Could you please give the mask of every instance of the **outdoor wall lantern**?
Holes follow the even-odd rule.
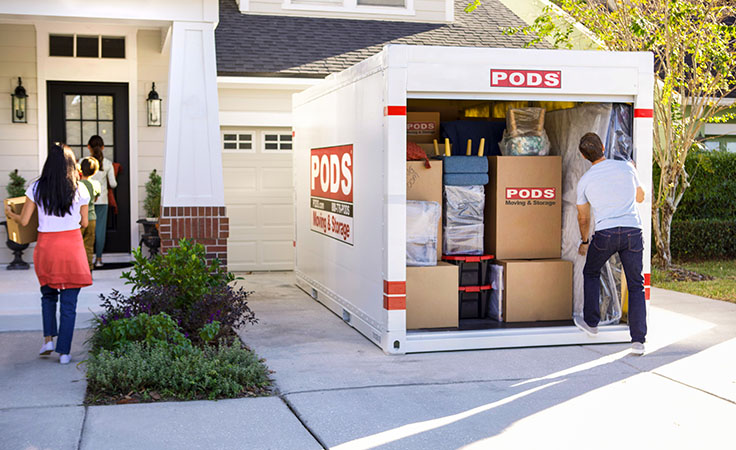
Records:
[[[12,94],[11,93],[12,101],[11,110],[13,123],[27,123],[27,102],[26,100],[28,96],[25,89],[22,85],[21,77],[18,77],[18,85]]]
[[[159,128],[162,124],[161,115],[161,104],[162,100],[160,99],[158,94],[155,89],[155,82],[153,82],[151,91],[148,93],[147,102],[147,125],[150,127],[154,126]]]

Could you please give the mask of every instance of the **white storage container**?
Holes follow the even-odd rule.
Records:
[[[592,339],[572,326],[535,327],[458,331],[406,331],[406,121],[407,101],[413,99],[602,102],[634,104],[634,157],[643,184],[649,188],[652,182],[653,96],[653,58],[650,53],[472,48],[391,45],[378,54],[294,96],[293,116],[295,137],[294,163],[296,216],[295,269],[299,286],[389,353],[398,353],[630,341],[626,324],[601,327],[598,337]],[[644,265],[646,292],[649,299],[651,198],[638,205],[644,227]]]

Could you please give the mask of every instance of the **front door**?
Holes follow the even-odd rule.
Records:
[[[48,108],[48,130],[49,146],[54,142],[64,142],[72,148],[78,160],[90,155],[86,145],[91,136],[98,135],[105,141],[104,156],[115,163],[119,163],[121,167],[117,179],[117,188],[113,190],[117,206],[117,213],[110,207],[108,214],[107,233],[104,253],[129,253],[131,248],[130,241],[130,179],[129,146],[128,83],[49,82],[47,84]]]

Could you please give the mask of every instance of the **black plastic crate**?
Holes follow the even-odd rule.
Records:
[[[483,285],[481,286],[463,286],[459,287],[458,295],[459,299],[459,319],[478,319],[485,318],[492,289],[491,285]]]
[[[490,278],[488,268],[489,262],[495,257],[492,255],[469,255],[467,256],[443,256],[443,260],[449,263],[459,266],[459,286],[484,286],[490,284]]]

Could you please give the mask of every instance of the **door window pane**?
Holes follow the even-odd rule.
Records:
[[[91,136],[98,134],[97,129],[97,122],[93,121],[83,121],[82,124],[82,143],[85,144],[88,142]]]
[[[72,146],[81,144],[81,130],[79,121],[66,121],[66,144]]]
[[[99,51],[98,45],[99,46],[98,36],[91,36],[85,37],[81,36],[77,36],[77,57],[92,57],[96,58],[99,56],[98,49]]]
[[[115,161],[114,156],[114,149],[112,145],[110,146],[105,145],[104,149],[103,150],[103,156],[109,160],[113,162]]]
[[[102,37],[102,58],[125,58],[125,39],[123,36],[122,38]]]
[[[82,96],[82,118],[86,120],[92,120],[97,119],[97,115],[96,102],[97,104],[96,96],[86,96]]]
[[[113,121],[99,121],[98,124],[98,134],[103,138],[104,142],[112,144],[114,142],[113,127]]]
[[[78,95],[65,95],[65,119],[81,119],[81,97]]]
[[[98,96],[98,119],[103,120],[113,120],[113,96]]]
[[[49,55],[54,56],[73,57],[73,48],[74,36],[49,35]]]

